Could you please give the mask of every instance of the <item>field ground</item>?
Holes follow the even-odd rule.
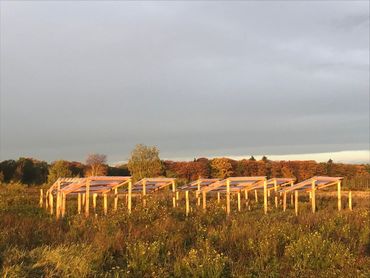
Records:
[[[37,188],[26,189],[21,186],[0,187],[0,267],[2,277],[370,277],[370,192],[353,192],[353,203],[354,209],[351,213],[347,207],[346,192],[343,192],[343,210],[338,212],[335,192],[317,194],[317,213],[311,214],[307,196],[301,199],[299,216],[296,217],[290,203],[286,212],[271,207],[267,216],[263,214],[262,204],[252,203],[251,211],[247,211],[244,206],[241,212],[236,212],[236,202],[234,198],[231,217],[226,217],[223,205],[209,199],[207,211],[203,212],[192,199],[192,211],[189,217],[185,217],[185,206],[182,199],[178,208],[172,208],[172,199],[166,194],[151,197],[143,209],[140,199],[135,201],[132,215],[128,216],[122,198],[117,212],[109,211],[108,216],[102,216],[102,201],[98,200],[97,216],[86,217],[77,214],[76,200],[67,201],[67,214],[63,220],[57,221],[44,210],[38,207],[39,192]],[[108,205],[112,205],[111,198]]]

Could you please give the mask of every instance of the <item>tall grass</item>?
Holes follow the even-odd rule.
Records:
[[[150,196],[146,208],[142,207],[140,199],[135,200],[133,213],[128,216],[123,199],[120,199],[118,212],[113,212],[110,208],[108,216],[102,216],[101,200],[98,199],[97,216],[92,215],[89,219],[77,214],[76,200],[72,198],[67,200],[67,214],[63,220],[57,221],[43,209],[38,208],[38,190],[14,186],[0,189],[0,267],[2,277],[314,277],[370,277],[370,203],[368,198],[355,199],[353,212],[346,210],[337,213],[335,198],[322,197],[318,196],[318,213],[312,214],[308,203],[301,203],[300,214],[296,217],[291,207],[285,213],[272,207],[268,214],[264,215],[260,204],[252,204],[252,211],[236,212],[236,205],[233,201],[233,214],[227,218],[223,205],[209,199],[206,213],[196,206],[193,199],[191,215],[186,218],[182,199],[178,208],[172,208],[172,200],[166,196]]]

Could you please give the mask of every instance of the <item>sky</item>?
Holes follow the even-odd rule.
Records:
[[[369,1],[231,1],[175,1],[78,1],[0,1],[0,160],[27,156],[49,161],[60,159],[83,161],[89,153],[105,153],[110,163],[127,160],[133,147],[139,143],[158,146],[163,159],[192,159],[196,157],[232,157],[239,158],[262,155],[278,159],[313,159],[325,161],[332,157],[336,162],[369,163]]]

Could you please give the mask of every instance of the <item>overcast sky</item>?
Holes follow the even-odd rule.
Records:
[[[163,158],[179,159],[205,156],[212,157],[219,156],[248,157],[252,155],[279,155],[325,153],[324,160],[341,151],[347,151],[347,161],[369,161],[369,1],[336,1],[293,2],[289,1],[181,2],[86,1],[74,2],[1,1],[1,130],[0,160],[28,156],[50,161],[58,159],[83,160],[89,152],[106,153],[110,162],[126,160],[136,143],[159,146]]]

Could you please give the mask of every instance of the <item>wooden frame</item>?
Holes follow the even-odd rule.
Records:
[[[206,209],[206,193],[211,192],[222,193],[226,193],[226,212],[228,216],[231,212],[230,205],[230,196],[232,192],[237,194],[242,192],[240,191],[246,191],[246,201],[248,196],[248,191],[257,186],[262,186],[264,189],[264,212],[267,213],[267,182],[266,177],[262,176],[255,177],[230,177],[223,180],[219,180],[204,187],[200,189],[203,197],[203,209]],[[240,196],[237,200],[239,201]]]
[[[128,184],[129,186],[132,182],[130,176],[91,176],[93,177],[81,178],[60,178],[51,186],[47,192],[50,202],[49,202],[51,213],[53,209],[52,207],[53,193],[57,196],[56,214],[57,220],[60,216],[64,217],[65,214],[66,198],[68,194],[77,195],[78,209],[78,213],[81,213],[81,202],[85,209],[85,215],[89,217],[90,205],[90,195],[93,196],[94,211],[96,206],[96,197],[99,192],[104,198],[104,213],[107,213],[107,194],[114,191],[115,198],[114,209],[117,210],[118,200],[118,188]],[[132,207],[128,206],[129,214]]]
[[[316,191],[325,188],[332,186],[337,186],[337,201],[338,211],[340,211],[342,207],[341,198],[341,181],[344,177],[335,177],[319,176],[315,176],[311,178],[291,186],[282,189],[279,191],[285,195],[289,192],[297,191],[301,191],[308,192],[310,197],[311,203],[311,209],[314,214],[316,211]],[[298,212],[298,193],[296,196],[296,215]]]

